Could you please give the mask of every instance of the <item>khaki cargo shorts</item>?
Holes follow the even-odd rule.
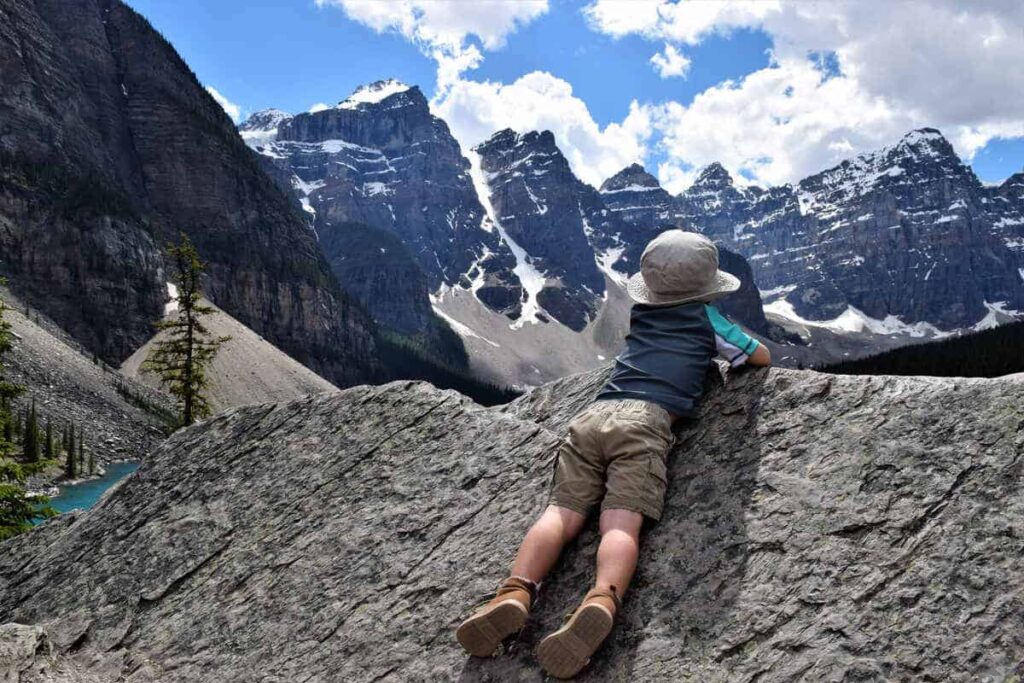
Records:
[[[626,400],[598,400],[576,417],[570,425],[568,436],[560,448],[550,499],[551,504],[570,509],[586,515],[602,500],[601,510],[622,509],[638,512],[655,521],[660,519],[667,482],[665,457],[674,440],[669,413],[663,408],[648,401],[630,399]]]

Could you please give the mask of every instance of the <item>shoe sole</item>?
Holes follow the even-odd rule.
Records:
[[[592,656],[608,636],[612,628],[614,618],[603,606],[592,604],[579,609],[562,628],[543,639],[537,648],[537,658],[544,671],[557,678],[572,678],[588,664]]]
[[[488,657],[494,654],[501,642],[506,638],[522,629],[527,620],[527,609],[516,600],[507,600],[471,616],[459,626],[456,632],[456,639],[466,652],[476,657]]]

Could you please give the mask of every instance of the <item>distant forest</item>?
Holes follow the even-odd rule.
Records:
[[[920,375],[954,377],[995,377],[1016,373],[1024,372],[1024,321],[1004,325],[991,329],[951,338],[899,348],[861,359],[820,366],[818,371],[839,374],[879,374],[913,376]]]

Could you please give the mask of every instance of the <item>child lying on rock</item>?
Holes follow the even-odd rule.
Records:
[[[710,240],[696,233],[670,229],[652,240],[643,253],[640,271],[629,280],[627,289],[634,303],[625,349],[617,358],[611,376],[593,404],[574,419],[560,451],[548,506],[525,536],[511,570],[493,598],[459,626],[455,637],[469,654],[490,657],[504,639],[522,629],[540,585],[557,560],[564,545],[578,535],[590,511],[600,502],[600,543],[597,553],[596,583],[563,627],[541,640],[536,654],[541,665],[550,675],[565,679],[576,675],[608,636],[638,562],[639,534],[644,516],[655,522],[660,518],[666,486],[666,456],[673,442],[672,424],[678,417],[695,417],[706,374],[717,351],[735,367],[744,363],[761,366],[770,364],[769,350],[727,320],[710,302],[739,288],[738,279],[718,269],[718,250]]]

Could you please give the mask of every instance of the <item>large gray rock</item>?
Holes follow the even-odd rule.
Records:
[[[540,388],[501,410],[484,410],[458,396],[420,383],[358,388],[327,397],[235,410],[180,432],[90,512],[57,519],[4,545],[0,558],[0,621],[44,626],[57,653],[92,672],[120,670],[128,681],[542,680],[531,653],[540,637],[558,624],[591,582],[596,532],[590,527],[557,567],[526,631],[495,659],[469,659],[453,644],[452,628],[506,571],[520,536],[543,506],[556,446],[572,415],[590,401],[604,376],[597,371]],[[1012,381],[836,376],[781,370],[745,372],[722,381],[713,374],[701,419],[682,426],[670,460],[670,483],[664,520],[645,534],[641,567],[612,642],[595,659],[585,680],[1005,680],[1024,674],[1024,571],[1019,560],[1023,551],[1024,385]]]

